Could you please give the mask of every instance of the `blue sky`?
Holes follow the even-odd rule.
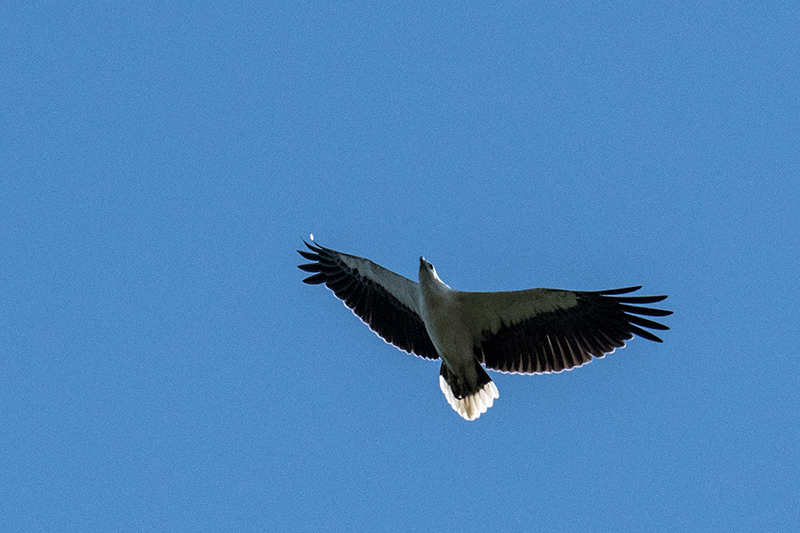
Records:
[[[553,3],[467,6],[460,2],[381,3],[263,2],[132,3],[30,2],[7,6],[0,21],[0,221],[0,528],[4,531],[535,530],[550,531],[796,530],[800,525],[800,453],[797,321],[800,211],[800,12],[792,2]],[[627,348],[573,372],[543,376],[493,375],[501,396],[480,420],[468,424],[453,412],[438,388],[438,364],[406,355],[378,339],[325,289],[303,285],[296,250],[311,232],[325,246],[364,256],[415,280],[420,254],[432,261],[445,282],[461,290],[505,290],[544,287],[595,290],[642,284],[648,294],[670,294],[663,345],[635,339]]]

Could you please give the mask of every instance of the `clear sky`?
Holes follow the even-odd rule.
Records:
[[[721,531],[800,530],[800,360],[797,309],[800,293],[800,12],[796,2],[513,2],[475,7],[459,2],[317,2],[15,2],[3,7],[0,32],[0,531]],[[647,294],[669,294],[663,345],[635,338],[626,348],[575,371],[545,376],[493,375],[501,396],[477,422],[465,422],[449,407],[438,386],[439,365],[398,351],[375,336],[324,288],[303,285],[297,249],[311,232],[325,246],[371,259],[415,280],[420,254],[433,262],[444,281],[461,290],[503,290],[545,287],[587,290],[643,285]]]

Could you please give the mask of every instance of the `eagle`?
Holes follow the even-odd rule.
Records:
[[[556,373],[581,366],[625,346],[625,341],[637,336],[659,343],[663,340],[647,330],[669,330],[667,326],[645,317],[667,317],[672,311],[642,306],[663,301],[667,296],[632,296],[641,286],[598,291],[575,291],[544,288],[498,292],[466,292],[453,289],[443,282],[430,262],[421,256],[417,283],[366,259],[320,246],[311,236],[312,245],[303,240],[309,251],[298,249],[299,255],[312,262],[299,265],[299,269],[313,274],[302,281],[310,285],[324,284],[358,317],[385,341],[409,353],[431,360],[442,360],[439,379],[440,387],[450,405],[465,420],[475,420],[491,406],[500,393],[485,369],[514,374]]]

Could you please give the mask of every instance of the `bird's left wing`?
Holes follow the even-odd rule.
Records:
[[[300,270],[315,273],[302,281],[309,284],[325,284],[357,316],[384,340],[405,351],[429,359],[439,359],[438,354],[429,337],[424,322],[420,317],[418,284],[367,259],[343,253],[314,244],[304,242],[311,252],[298,250],[301,255],[313,263],[299,265]]]
[[[668,316],[672,311],[639,306],[663,301],[668,296],[620,296],[640,289],[640,286],[605,291],[585,292],[545,289],[504,292],[458,292],[457,297],[473,340],[475,357],[488,368],[504,372],[525,374],[558,372],[582,365],[595,357],[601,357],[625,345],[625,341],[636,335],[652,341],[661,342],[660,338],[643,328],[666,330],[667,326],[641,316]]]

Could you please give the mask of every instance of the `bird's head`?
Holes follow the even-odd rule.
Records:
[[[420,257],[420,264],[419,277],[421,282],[424,279],[435,280],[439,282],[439,283],[443,283],[439,277],[433,264],[428,261],[423,257]]]

